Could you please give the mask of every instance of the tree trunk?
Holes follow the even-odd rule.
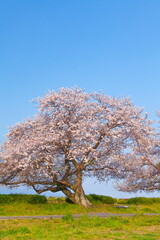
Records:
[[[86,207],[91,207],[92,205],[88,199],[86,198],[82,185],[82,170],[80,165],[78,170],[77,168],[76,177],[76,179],[74,189],[74,202],[79,205]]]
[[[89,201],[85,195],[83,188],[81,188],[83,187],[79,188],[75,191],[74,196],[74,202],[79,205],[86,207],[86,208],[91,207],[92,207],[92,205],[90,201]]]
[[[73,191],[72,193],[69,189],[65,189],[61,191],[70,199],[70,200],[76,204],[83,206],[87,208],[88,207],[92,207],[92,205],[90,201],[86,198],[82,185],[82,171],[77,171],[76,175],[76,179],[74,185],[73,187],[72,185],[72,191]]]
[[[74,203],[78,205],[86,207],[86,208],[91,207],[92,207],[92,205],[90,201],[86,198],[84,191],[82,187],[80,187],[76,189],[74,193],[73,193],[68,189],[62,190],[63,193]]]

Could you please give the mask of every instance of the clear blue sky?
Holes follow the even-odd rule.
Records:
[[[1,112],[0,123],[0,143],[4,140],[9,127],[25,118],[33,115],[36,111],[34,105],[28,101],[44,94],[49,90],[53,90],[63,87],[79,86],[89,91],[98,91],[102,89],[103,92],[111,96],[130,96],[136,106],[143,106],[152,118],[156,119],[155,113],[160,107],[160,0],[154,0],[57,0],[29,0],[25,1],[19,0],[0,0],[0,108]],[[111,184],[105,185],[94,184],[94,181],[88,180],[84,185],[87,193],[95,193],[121,197],[128,197],[131,195],[115,191]],[[0,188],[1,192],[12,192],[4,188]],[[146,196],[158,196],[157,192]],[[27,191],[25,189],[15,190],[17,192]],[[139,194],[131,194],[135,196]]]

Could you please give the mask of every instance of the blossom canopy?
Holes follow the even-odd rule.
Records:
[[[76,88],[67,89],[62,88],[57,91],[51,91],[42,98],[36,100],[38,109],[38,113],[31,119],[26,119],[24,122],[18,123],[10,129],[5,142],[1,145],[0,179],[0,183],[10,187],[12,187],[22,184],[33,187],[36,192],[41,193],[45,191],[50,191],[54,192],[61,191],[69,197],[72,201],[85,206],[90,204],[86,198],[82,186],[82,182],[84,178],[94,176],[100,181],[108,180],[109,177],[121,179],[119,188],[126,191],[145,190],[152,186],[159,190],[159,154],[152,154],[158,141],[151,121],[143,114],[143,110],[134,106],[132,102],[127,98],[113,98],[101,93],[86,93],[82,89]],[[143,173],[154,176],[154,181],[150,182],[142,179]]]

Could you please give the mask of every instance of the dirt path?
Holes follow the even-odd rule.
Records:
[[[64,216],[66,215],[48,215],[46,216],[0,216],[0,220],[19,219],[60,219]],[[117,216],[128,217],[126,216],[132,217],[137,215],[135,214],[122,214],[106,213],[89,213],[87,214],[89,217],[98,216],[96,217],[101,217],[105,218],[111,216]],[[144,213],[143,215],[151,216],[154,215],[160,215],[157,213]],[[73,214],[72,216],[75,218],[77,218],[83,215],[87,215],[85,214]]]

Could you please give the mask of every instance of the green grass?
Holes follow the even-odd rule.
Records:
[[[143,213],[160,213],[160,204],[156,203],[148,205],[140,204],[142,205],[129,205],[129,208],[115,208],[116,205],[98,203],[94,203],[93,208],[87,209],[77,205],[64,202],[64,198],[52,203],[51,202],[44,204],[32,204],[24,202],[14,202],[6,204],[0,204],[0,216],[7,216],[54,215],[66,215],[61,219],[37,219],[22,219],[0,220],[0,239],[5,240],[53,240],[51,239],[72,240],[86,239],[93,240],[105,240],[103,239],[112,240],[160,240],[160,216],[144,216]],[[122,213],[134,213],[137,215],[133,217],[116,217],[100,218],[96,217],[90,218],[86,214],[92,212],[99,212]],[[79,213],[83,214],[80,218],[76,219],[72,216]]]
[[[59,215],[64,214],[64,215],[69,213],[72,214],[76,214],[80,213],[85,214],[91,212],[99,212],[120,213],[133,213],[137,214],[146,213],[160,213],[160,204],[142,205],[129,205],[129,208],[124,209],[122,208],[116,208],[115,205],[103,204],[98,203],[93,205],[93,208],[86,209],[86,208],[74,204],[64,203],[57,203],[37,204],[33,204],[18,202],[12,202],[14,203],[6,204],[0,204],[0,216],[20,216],[24,215],[28,216],[33,215]]]
[[[0,229],[0,239],[5,240],[15,240],[19,239],[34,240],[55,240],[59,239],[64,240],[76,240],[80,239],[95,240],[101,240],[105,239],[110,240],[160,240],[160,221],[159,216],[146,216],[140,215],[133,217],[118,217],[100,218],[96,217],[90,218],[85,215],[77,219],[73,219],[72,215],[68,214],[62,219],[49,219],[45,220],[37,219],[13,220],[1,220]]]

